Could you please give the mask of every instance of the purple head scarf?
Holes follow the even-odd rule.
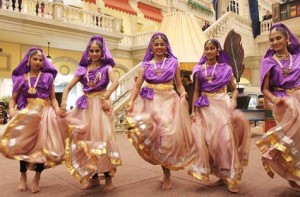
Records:
[[[94,41],[100,41],[100,42],[102,45],[102,55],[101,59],[104,65],[108,64],[112,66],[112,68],[115,64],[115,63],[111,54],[109,50],[106,45],[103,37],[99,35],[94,35],[89,41],[80,61],[79,65],[83,67],[87,67],[91,62],[88,57],[89,49],[91,45]]]
[[[279,27],[283,28],[287,32],[288,38],[288,39],[290,43],[288,46],[288,50],[291,55],[296,54],[300,52],[300,45],[298,40],[285,25],[281,23],[277,23],[272,26],[270,30],[270,34],[275,28],[275,31],[277,27]],[[273,56],[275,52],[276,51],[270,48],[269,48],[266,53],[264,57],[266,58],[269,57]]]
[[[31,55],[36,52],[39,51],[41,52],[43,59],[43,66],[41,69],[42,73],[43,72],[51,73],[53,76],[53,78],[55,78],[57,74],[57,71],[53,64],[48,60],[42,49],[35,47],[31,47],[27,52],[17,67],[13,70],[12,75],[13,78],[17,76],[19,76],[29,72],[30,70],[30,66],[27,66],[28,61]]]
[[[159,37],[161,37],[166,43],[167,47],[167,51],[165,56],[168,58],[172,57],[176,59],[177,59],[172,52],[170,44],[166,35],[161,32],[157,32],[152,35],[154,36],[152,36],[147,48],[143,61],[146,62],[151,60],[152,58],[153,60],[154,54],[152,52],[152,44],[155,39]]]
[[[219,55],[217,57],[217,62],[220,63],[225,63],[229,65],[230,64],[229,57],[222,49],[221,45],[219,41],[215,39],[210,39],[205,42],[204,46],[210,41],[215,44],[217,44],[217,48],[219,51]],[[200,65],[204,64],[207,60],[207,59],[204,53],[203,53],[202,57],[200,59],[198,64]]]

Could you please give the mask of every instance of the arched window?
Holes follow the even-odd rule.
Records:
[[[237,0],[231,0],[229,5],[227,9],[227,11],[229,11],[233,12],[237,14],[239,14],[239,1]]]

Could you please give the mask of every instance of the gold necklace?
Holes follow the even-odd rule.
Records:
[[[275,53],[275,56],[281,59],[285,59],[284,60],[288,59],[289,55],[290,54],[279,54]]]
[[[289,66],[288,68],[284,68],[284,67],[276,55],[274,56],[273,57],[273,58],[279,65],[284,75],[285,76],[289,75],[290,71],[291,72],[293,65],[293,61],[292,56],[293,55],[289,54],[289,60],[290,58]]]
[[[41,71],[39,71],[37,78],[33,87],[31,86],[30,77],[30,71],[28,74],[28,87],[29,85],[28,93],[31,94],[36,94],[37,92],[36,87],[40,77],[41,73]]]
[[[213,69],[213,70],[210,76],[208,75],[207,68],[207,62],[205,62],[205,76],[208,82],[208,83],[212,83],[212,82],[214,78],[215,70],[218,62],[215,63]]]
[[[160,68],[157,68],[157,66],[153,58],[152,62],[154,66],[154,68],[156,75],[161,75],[164,67],[166,58],[165,59],[164,57],[163,62]]]

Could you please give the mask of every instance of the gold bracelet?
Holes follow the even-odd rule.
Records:
[[[190,116],[191,117],[195,116],[197,114],[194,112],[192,112]]]
[[[104,93],[105,94],[102,94],[101,98],[104,100],[108,100],[109,98],[109,96]]]

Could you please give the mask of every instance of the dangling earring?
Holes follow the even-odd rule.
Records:
[[[30,66],[28,61],[27,64],[28,68]]]
[[[89,57],[86,59],[90,61],[92,59]]]
[[[286,43],[289,45],[292,43],[289,41]]]
[[[153,54],[153,51],[151,51],[151,54]]]
[[[268,48],[271,50],[273,50],[273,48],[271,47]]]
[[[216,55],[219,56],[220,55],[218,51]]]

